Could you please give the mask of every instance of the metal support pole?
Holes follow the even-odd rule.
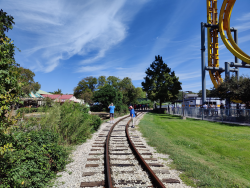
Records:
[[[182,115],[183,113],[182,119],[185,120],[186,120],[186,117],[184,115],[184,90],[183,92],[182,96],[183,94],[183,98],[182,111]]]
[[[202,21],[201,26],[201,65],[202,81],[202,106],[205,103],[206,99],[206,72],[205,67],[206,69],[205,62],[205,49],[206,51],[205,46],[205,25]]]
[[[230,78],[230,63],[229,62],[225,62],[225,78]],[[230,100],[228,97],[226,100],[226,107],[230,107]],[[228,116],[228,108],[226,108],[226,113]]]
[[[183,116],[184,118],[184,90],[183,92],[183,102],[182,106]]]
[[[238,30],[236,29],[234,29],[234,40],[237,45],[238,45]],[[235,55],[235,63],[238,63],[238,59]]]
[[[225,79],[226,77],[230,78],[230,63],[229,62],[225,62]]]
[[[236,29],[234,29],[234,40],[237,45],[238,45],[238,30]],[[238,81],[239,79],[239,67],[238,70],[235,74],[235,75],[237,78]],[[235,63],[238,63],[238,59],[235,55]]]

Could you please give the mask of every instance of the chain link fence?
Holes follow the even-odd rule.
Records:
[[[190,107],[185,107],[184,109],[180,107],[176,107],[177,108],[168,108],[164,111],[167,113],[175,115],[179,115],[182,116],[184,112],[184,116],[187,117],[196,118],[198,119],[207,120],[231,122],[240,123],[250,124],[250,109],[213,109],[207,108],[209,109]]]

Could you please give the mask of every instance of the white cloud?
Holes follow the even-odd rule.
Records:
[[[245,14],[240,18],[236,20],[246,21],[250,20],[250,12]]]
[[[51,72],[60,64],[60,60],[64,60],[76,55],[83,56],[85,60],[78,63],[81,64],[90,64],[104,57],[105,57],[107,51],[125,39],[128,27],[126,24],[131,20],[141,7],[141,6],[148,1],[143,0],[136,2],[134,7],[130,10],[131,5],[124,0],[115,1],[113,0],[105,0],[101,1],[97,0],[85,1],[77,1],[71,2],[64,0],[60,0],[51,1],[47,0],[40,2],[28,0],[22,1],[11,0],[4,3],[4,6],[10,14],[14,16],[17,28],[29,33],[29,40],[34,42],[33,43],[32,47],[22,50],[26,57],[28,57],[32,63],[37,61],[39,59],[41,66],[38,66],[40,71],[47,72]],[[124,14],[127,10],[130,14]]]

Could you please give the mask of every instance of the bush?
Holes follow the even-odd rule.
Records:
[[[64,146],[59,144],[77,144],[82,142],[89,138],[91,133],[95,131],[99,128],[101,121],[98,116],[92,116],[85,112],[88,112],[88,108],[77,103],[66,102],[61,106],[57,104],[50,108],[44,108],[46,112],[39,123],[36,118],[29,118],[28,120],[21,122],[13,128],[11,134],[4,134],[0,133],[0,147],[8,146],[8,150],[4,154],[0,153],[0,188],[13,187],[46,187],[52,178],[56,177],[56,173],[64,168],[67,162],[68,154]]]
[[[17,111],[18,114],[20,111],[20,114],[26,113],[41,112],[45,112],[50,108],[47,106],[44,107],[32,108],[27,107],[19,108]]]
[[[14,151],[6,153],[0,160],[0,187],[43,187],[49,182],[51,178],[55,177],[57,172],[65,167],[67,161],[68,155],[66,151],[62,146],[58,145],[58,135],[48,130],[39,130],[41,131],[20,132],[16,132],[11,135],[1,135],[6,138],[0,140],[0,147],[7,143],[11,143]]]
[[[103,109],[101,105],[94,105],[90,107],[90,111],[95,112],[99,112],[103,110],[101,109]]]
[[[124,105],[117,105],[115,111],[115,116],[121,116],[129,113],[128,106],[123,104]]]
[[[94,117],[87,113],[82,112],[85,110],[83,106],[77,103],[65,102],[62,106],[55,104],[48,113],[46,113],[45,117],[42,118],[41,123],[41,127],[43,128],[47,128],[59,134],[60,136],[60,141],[62,142],[66,142],[69,144],[75,144],[83,142],[88,138],[90,137],[91,132],[98,129],[101,123],[101,121],[99,117]]]

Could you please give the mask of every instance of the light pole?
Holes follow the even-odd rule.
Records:
[[[188,92],[192,92],[190,91],[182,91],[183,97],[182,111],[183,113],[182,119],[185,120],[186,120],[186,117],[184,115],[184,106],[185,108],[184,103],[184,93]]]

